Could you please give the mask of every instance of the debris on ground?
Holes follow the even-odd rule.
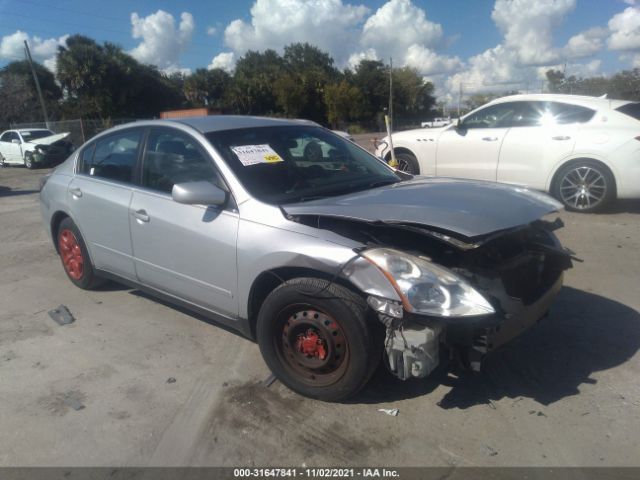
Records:
[[[85,406],[79,399],[72,395],[67,394],[64,396],[63,403],[65,404],[71,408],[77,411],[79,411],[85,408]]]
[[[68,309],[65,305],[61,305],[55,309],[49,311],[48,313],[51,318],[57,323],[62,326],[63,325],[74,323],[75,319]]]
[[[267,388],[271,386],[276,380],[276,379],[275,375],[271,374],[262,382],[263,386]]]
[[[382,412],[388,415],[393,416],[398,416],[399,412],[399,409],[396,408],[392,409],[386,409],[382,408],[377,410],[380,412]]]
[[[176,381],[177,381],[175,377],[169,377],[166,381],[166,383],[171,384],[176,383]]]

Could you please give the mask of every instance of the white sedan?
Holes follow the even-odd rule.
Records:
[[[8,130],[0,133],[0,166],[11,165],[23,165],[30,169],[40,165],[58,163],[64,160],[72,151],[73,147],[71,143],[63,140],[69,136],[69,132],[57,134],[50,130],[44,129],[18,129],[16,130]]]
[[[617,198],[640,198],[640,103],[627,101],[572,95],[532,94],[504,97],[493,101],[473,111],[447,127],[429,130],[421,129],[393,133],[393,144],[399,169],[415,174],[468,178],[513,184],[549,192],[563,203],[568,210],[590,212],[598,210]],[[378,145],[376,154],[387,161],[391,160],[389,140],[386,136]]]

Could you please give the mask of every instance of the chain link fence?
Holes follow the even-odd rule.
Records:
[[[105,120],[95,119],[83,119],[43,122],[34,122],[28,123],[10,124],[10,129],[46,128],[58,133],[70,132],[68,140],[77,147],[81,145],[95,135],[105,130],[114,126],[135,121],[138,119],[120,118],[122,119],[109,119]]]

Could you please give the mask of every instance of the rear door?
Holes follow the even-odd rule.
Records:
[[[0,151],[6,163],[15,163],[22,164],[23,162],[21,144],[21,139],[18,133],[14,131],[6,131],[0,138]],[[13,143],[13,140],[16,140],[20,143]]]
[[[531,101],[533,102],[522,102],[523,106],[521,113],[514,119],[513,124],[504,141],[499,157],[497,181],[501,182],[526,186],[537,189],[544,190],[551,171],[558,162],[573,152],[580,124],[590,120],[596,112],[585,107],[557,102]]]
[[[80,153],[76,174],[68,186],[68,201],[75,221],[88,245],[93,262],[97,268],[134,280],[135,272],[132,255],[132,247],[129,229],[129,207],[133,193],[136,163],[145,130],[141,128],[132,128],[113,133],[87,145]]]
[[[438,139],[436,155],[436,175],[492,181],[496,181],[498,161],[501,147],[504,139],[509,129],[509,123],[518,107],[515,101],[487,106],[469,115],[456,127],[451,127],[442,132]]]
[[[239,216],[233,207],[217,207],[202,205],[186,205],[172,201],[171,192],[175,183],[205,180],[223,185],[213,161],[195,138],[177,129],[163,127],[151,129],[143,156],[140,186],[133,192],[129,218],[137,276],[141,283],[222,315],[236,316],[238,307],[236,297],[237,282],[236,263],[236,245]]]

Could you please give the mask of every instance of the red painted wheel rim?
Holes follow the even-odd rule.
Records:
[[[277,353],[286,368],[297,377],[300,382],[315,386],[328,386],[338,381],[345,373],[349,364],[349,351],[347,339],[340,323],[331,316],[309,305],[292,305],[280,313],[274,338]]]
[[[84,259],[80,245],[76,237],[72,231],[68,229],[64,229],[59,233],[58,242],[60,255],[66,272],[72,279],[79,280],[82,278],[84,271]]]

